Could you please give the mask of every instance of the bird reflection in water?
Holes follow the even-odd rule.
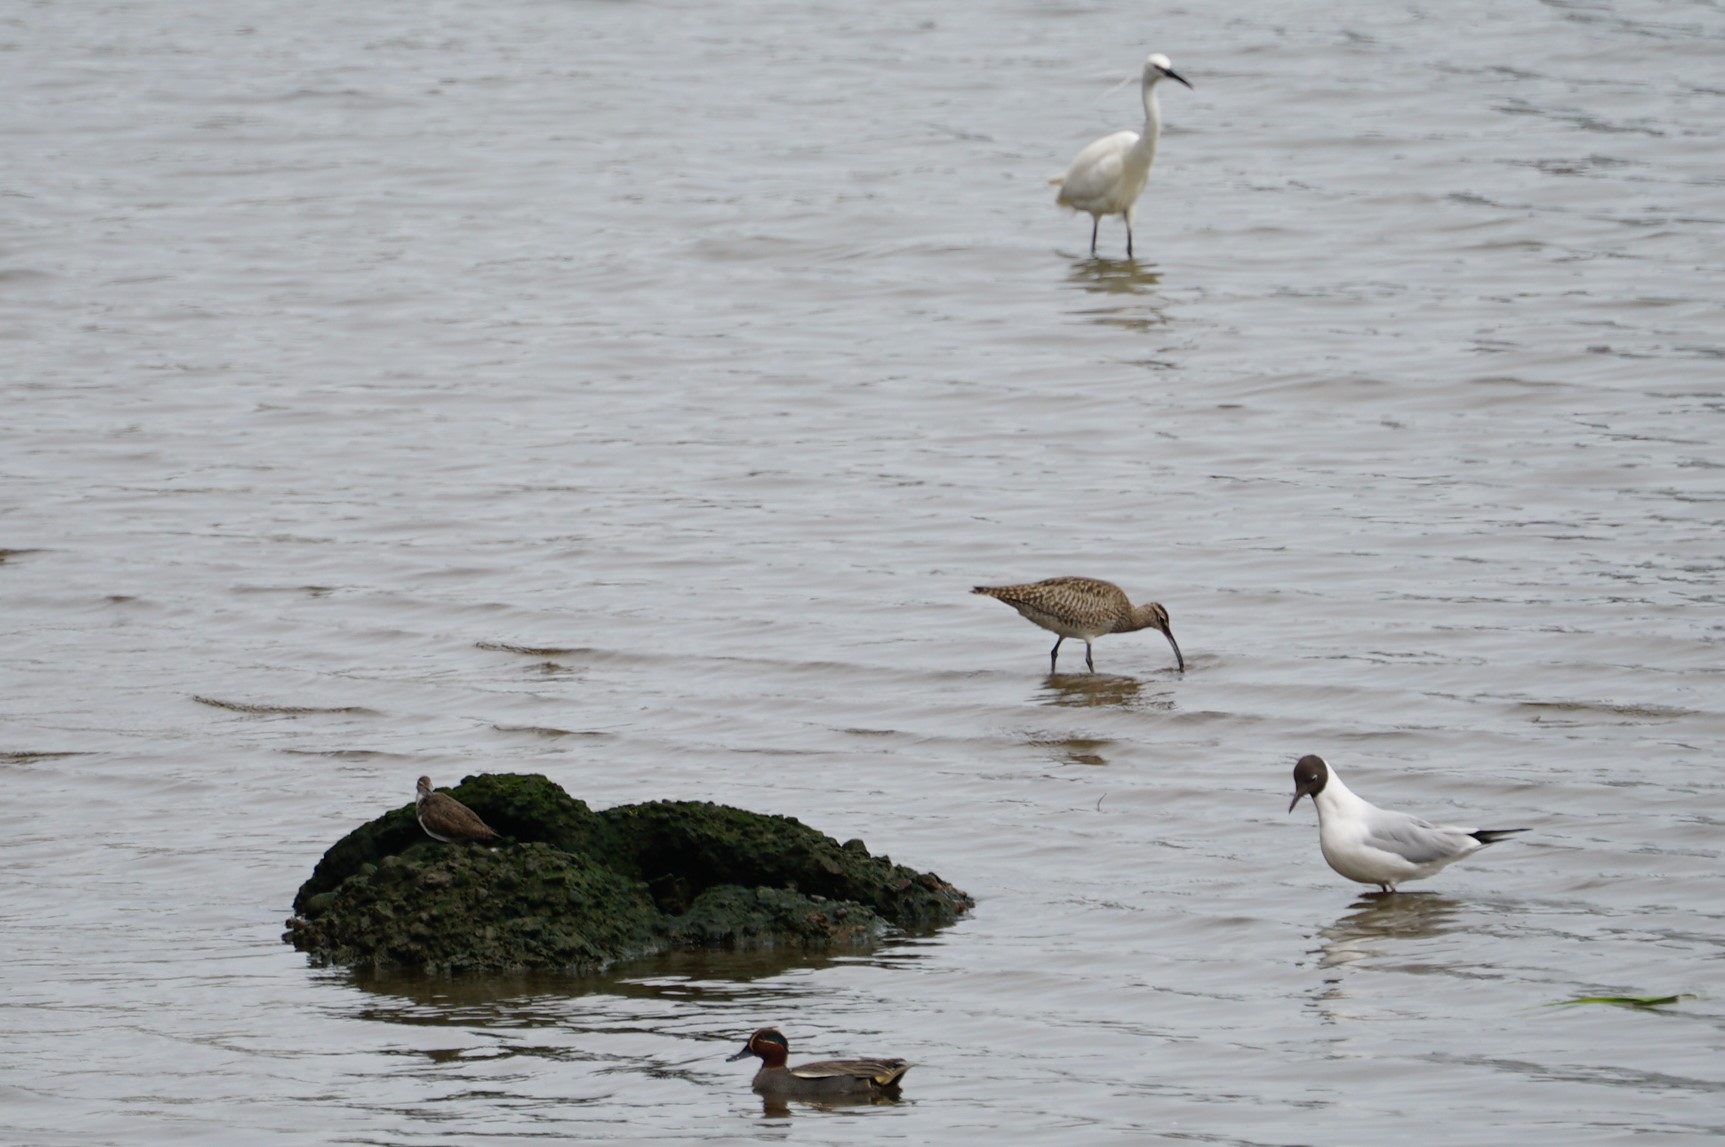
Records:
[[[1108,740],[1079,737],[1033,737],[1025,742],[1031,747],[1049,752],[1052,760],[1058,765],[1078,765],[1099,766],[1109,764],[1108,759],[1100,752],[1114,743]]]
[[[1462,906],[1459,901],[1436,894],[1403,892],[1391,895],[1373,893],[1360,896],[1350,912],[1319,932],[1322,939],[1320,966],[1339,967],[1370,958],[1384,956],[1385,941],[1435,938],[1456,930],[1456,917]]]
[[[1050,674],[1045,679],[1041,700],[1047,704],[1063,707],[1122,706],[1135,702],[1141,691],[1143,682],[1130,677],[1102,674]]]
[[[1067,275],[1067,285],[1107,298],[1086,300],[1086,305],[1076,307],[1072,313],[1090,322],[1140,332],[1152,331],[1168,325],[1167,300],[1157,291],[1162,277],[1160,272],[1131,261],[1122,262],[1091,258],[1074,261]]]
[[[1092,293],[1116,295],[1141,296],[1151,294],[1160,284],[1163,274],[1153,266],[1130,261],[1124,262],[1084,257],[1072,263],[1067,275],[1067,284]]]
[[[886,1094],[833,1097],[787,1099],[781,1096],[764,1095],[760,1097],[763,1117],[778,1118],[789,1118],[795,1109],[810,1109],[822,1111],[829,1111],[847,1108],[896,1105],[903,1102],[903,1095],[895,1092]]]
[[[1110,707],[1170,710],[1174,708],[1173,696],[1170,692],[1143,693],[1143,682],[1136,678],[1098,673],[1088,674],[1050,674],[1044,680],[1042,690],[1037,699],[1042,704],[1065,708]]]

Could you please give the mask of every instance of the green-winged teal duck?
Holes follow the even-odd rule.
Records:
[[[823,1061],[801,1064],[793,1068],[786,1065],[789,1050],[787,1038],[775,1028],[762,1028],[752,1034],[741,1051],[727,1058],[729,1063],[754,1054],[763,1061],[753,1080],[753,1090],[768,1096],[799,1098],[829,1098],[847,1096],[876,1096],[896,1094],[902,1077],[912,1065],[900,1058],[875,1058]]]

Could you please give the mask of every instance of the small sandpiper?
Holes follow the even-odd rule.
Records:
[[[1050,653],[1050,673],[1057,672],[1058,653],[1064,639],[1070,637],[1085,641],[1087,667],[1094,672],[1091,641],[1104,634],[1154,628],[1163,633],[1174,650],[1179,670],[1184,671],[1183,657],[1172,633],[1167,610],[1156,602],[1134,607],[1125,593],[1111,582],[1086,577],[1064,576],[1021,585],[975,587],[972,592],[996,598],[1015,608],[1023,617],[1059,636]]]
[[[423,776],[418,779],[416,805],[417,817],[421,826],[428,835],[442,842],[489,841],[501,839],[500,835],[492,829],[471,809],[447,793],[433,791],[429,777]]]

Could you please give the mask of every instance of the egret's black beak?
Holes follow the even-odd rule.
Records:
[[[1167,69],[1163,71],[1166,77],[1174,80],[1192,89],[1193,85],[1183,77],[1171,69]]]

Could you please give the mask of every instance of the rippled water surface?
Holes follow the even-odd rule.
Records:
[[[1725,16],[1716,4],[1607,0],[1534,4],[1121,6],[554,2],[14,4],[0,19],[0,388],[1,1141],[28,1145],[786,1141],[1581,1144],[1696,1142],[1725,1132],[1725,783],[1725,240]],[[809,961],[715,954],[623,967],[601,980],[423,981],[313,969],[278,939],[295,888],[340,833],[409,799],[418,773],[448,784],[476,771],[542,771],[594,806],[674,796],[780,812],[953,880],[980,901],[957,928]],[[1286,812],[1292,760],[1319,751],[1368,799],[1453,820],[1534,829],[1393,898],[1366,897],[1322,863],[1310,806]],[[1167,127],[1128,263],[1118,219],[1088,257],[1088,219],[1059,213],[1047,182],[1088,139],[1139,121],[1133,89],[1106,90],[1159,49],[1196,85],[1163,93]],[[1099,575],[1169,607],[1187,673],[1154,632],[1100,640],[1096,673],[1047,674],[1047,635],[968,587],[1060,573]],[[765,1109],[727,1053],[769,1022],[803,1055],[896,1054],[917,1062],[895,1106]],[[1661,1010],[1547,1003],[1596,993],[1694,993]]]

